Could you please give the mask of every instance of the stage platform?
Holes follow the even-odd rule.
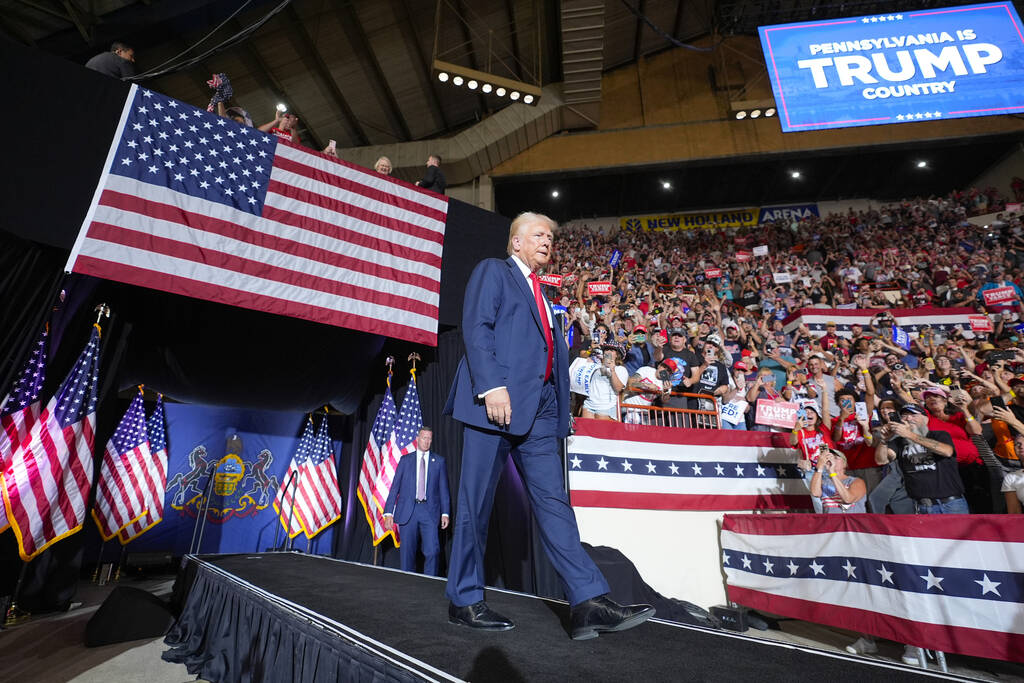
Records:
[[[631,630],[581,642],[571,641],[567,630],[569,611],[567,603],[489,588],[487,603],[516,622],[516,629],[502,633],[486,633],[448,624],[444,580],[383,568],[294,553],[188,556],[175,590],[183,607],[181,616],[166,638],[172,649],[163,658],[187,664],[190,672],[215,683],[233,681],[503,681],[587,680],[592,681],[703,681],[772,680],[889,681],[934,678],[926,672],[849,657],[840,657],[727,632],[655,620]]]

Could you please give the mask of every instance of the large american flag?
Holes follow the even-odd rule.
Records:
[[[418,433],[423,424],[421,408],[417,390],[414,371],[413,370],[392,434],[390,443],[383,460],[383,466],[378,470],[374,485],[373,497],[376,505],[382,512],[388,497],[399,459],[406,454],[416,450],[415,441]]]
[[[389,457],[397,413],[395,403],[391,392],[389,379],[387,388],[370,432],[361,465],[357,495],[363,507],[373,538],[373,544],[377,545],[390,535],[398,545],[397,526],[387,532],[383,526],[383,500],[378,506],[373,495],[378,473],[383,467],[384,458]]]
[[[143,516],[148,510],[152,502],[152,494],[156,487],[150,472],[151,456],[142,391],[140,387],[106,446],[96,486],[96,499],[93,514],[103,540],[109,540],[122,529]]]
[[[827,332],[827,322],[836,322],[836,335],[848,338],[852,336],[851,329],[852,324],[860,324],[866,333],[870,334],[870,321],[881,312],[889,313],[895,318],[897,326],[915,337],[923,326],[928,325],[936,332],[942,331],[948,333],[957,328],[963,331],[971,329],[968,317],[977,313],[972,309],[963,307],[955,308],[929,308],[906,309],[896,308],[882,310],[878,309],[843,309],[807,308],[796,311],[784,320],[784,330],[788,333],[793,333],[800,324],[806,324],[813,335],[820,336]]]
[[[45,377],[48,333],[45,329],[37,341],[30,357],[9,392],[0,404],[0,477],[15,448],[19,446],[39,416],[41,409],[40,395]],[[9,527],[5,505],[0,505],[0,532]]]
[[[137,86],[132,86],[98,188],[67,265],[67,270],[208,300],[435,345],[447,198],[302,147]]]
[[[93,471],[93,452],[100,344],[100,327],[95,324],[88,342],[71,370],[18,447],[13,452],[5,465],[2,490],[8,518],[19,542],[19,553],[24,560],[30,560],[50,545],[80,530],[84,522]]]
[[[160,522],[162,518],[166,486],[168,456],[163,399],[162,395],[158,398],[156,406],[147,421],[147,431],[151,456],[150,461],[149,476],[145,481],[152,487],[150,492],[151,503],[143,516],[118,532],[119,541],[124,545],[141,535]]]
[[[302,519],[303,505],[302,498],[297,494],[301,485],[301,471],[314,446],[315,432],[312,418],[308,415],[296,451],[292,458],[275,498],[274,505],[282,525],[290,538],[294,538],[304,531]]]
[[[569,438],[567,446],[570,497],[573,506],[659,510],[710,510],[811,509],[809,492],[796,465],[797,452],[786,443],[782,435],[754,432],[692,429],[630,425],[609,421],[578,419],[574,435]]]
[[[1024,530],[1012,515],[725,515],[721,532],[722,566],[727,579],[729,600],[756,609],[874,635],[920,647],[987,658],[1024,661]]]
[[[302,515],[303,527],[308,538],[312,538],[339,519],[341,514],[341,497],[331,441],[328,428],[328,420],[325,415],[319,427],[313,446],[307,458],[300,466],[297,499],[302,502],[297,506]]]

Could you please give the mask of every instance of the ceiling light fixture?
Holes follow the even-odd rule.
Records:
[[[554,198],[558,198],[560,195],[560,191],[556,189],[551,191],[551,197]]]
[[[798,170],[794,170],[790,172],[791,178],[796,179],[798,179],[802,177],[802,173]]]
[[[924,160],[919,160],[916,164],[917,168],[926,168],[928,165],[926,161]]]
[[[503,97],[507,94],[513,102],[520,102],[530,105],[537,105],[543,94],[541,87],[537,84],[522,81],[504,77],[440,60],[434,58],[432,66],[434,72],[440,82],[458,86],[466,85],[469,90],[477,90],[485,94],[492,94],[498,97]]]
[[[771,117],[775,116],[776,112],[776,108],[767,108],[764,113],[765,117]]]
[[[736,111],[735,116],[736,120],[741,120],[745,119],[747,115],[747,111]]]
[[[760,117],[762,113],[760,109],[754,109],[754,110],[750,112],[750,118],[756,118]]]

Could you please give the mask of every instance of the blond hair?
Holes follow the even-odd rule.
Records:
[[[554,220],[547,216],[542,214],[531,212],[523,212],[516,216],[510,226],[509,237],[507,247],[507,254],[510,256],[514,254],[512,242],[513,238],[519,234],[525,225],[539,222],[547,225],[553,232],[557,230],[558,225]]]

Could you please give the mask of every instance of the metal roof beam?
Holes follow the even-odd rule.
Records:
[[[454,6],[464,42],[469,48],[468,56],[471,68],[475,70],[481,70],[477,58],[472,36],[468,24],[464,3],[460,0],[454,0]],[[482,112],[488,112],[489,108],[486,97],[477,91],[477,98]]]
[[[292,4],[288,4],[287,11],[290,22],[291,30],[288,34],[297,42],[296,46],[304,62],[312,62],[313,71],[327,89],[336,106],[340,109],[356,141],[361,145],[370,144],[366,133],[331,74],[322,57],[315,47],[314,43],[306,30],[305,26]],[[317,143],[318,149],[323,149],[324,145]]]
[[[521,56],[519,46],[519,37],[516,20],[515,11],[514,0],[506,0],[505,5],[507,10],[508,20],[510,28],[513,56],[515,63],[515,74],[517,79],[521,81],[523,80]]]
[[[642,39],[644,23],[641,16],[644,15],[646,2],[643,0],[639,0],[637,11],[634,44],[633,61],[637,61],[640,56],[640,51]]]
[[[397,19],[397,23],[402,33],[404,41],[414,55],[422,86],[427,93],[430,106],[436,122],[440,122],[442,129],[446,131],[452,127],[445,114],[438,95],[436,82],[432,77],[431,69],[424,56],[423,50],[411,19],[411,15],[408,8],[408,0],[391,0],[392,7]]]
[[[246,53],[242,58],[255,66],[262,73],[263,81],[274,94],[277,99],[288,102],[290,111],[299,118],[307,133],[313,142],[313,147],[318,150],[323,149],[325,145],[306,120],[298,106],[294,106],[292,99],[288,97],[286,90],[280,82],[273,74],[259,52],[248,40],[239,46]],[[239,31],[243,28],[237,19],[232,22],[234,31]],[[255,121],[253,125],[261,125]]]
[[[385,112],[391,124],[399,132],[395,136],[398,141],[408,141],[412,139],[411,132],[370,42],[366,34],[354,5],[349,0],[334,0],[334,5],[340,16],[345,31],[363,62],[369,67],[371,74],[370,81],[383,103]]]

